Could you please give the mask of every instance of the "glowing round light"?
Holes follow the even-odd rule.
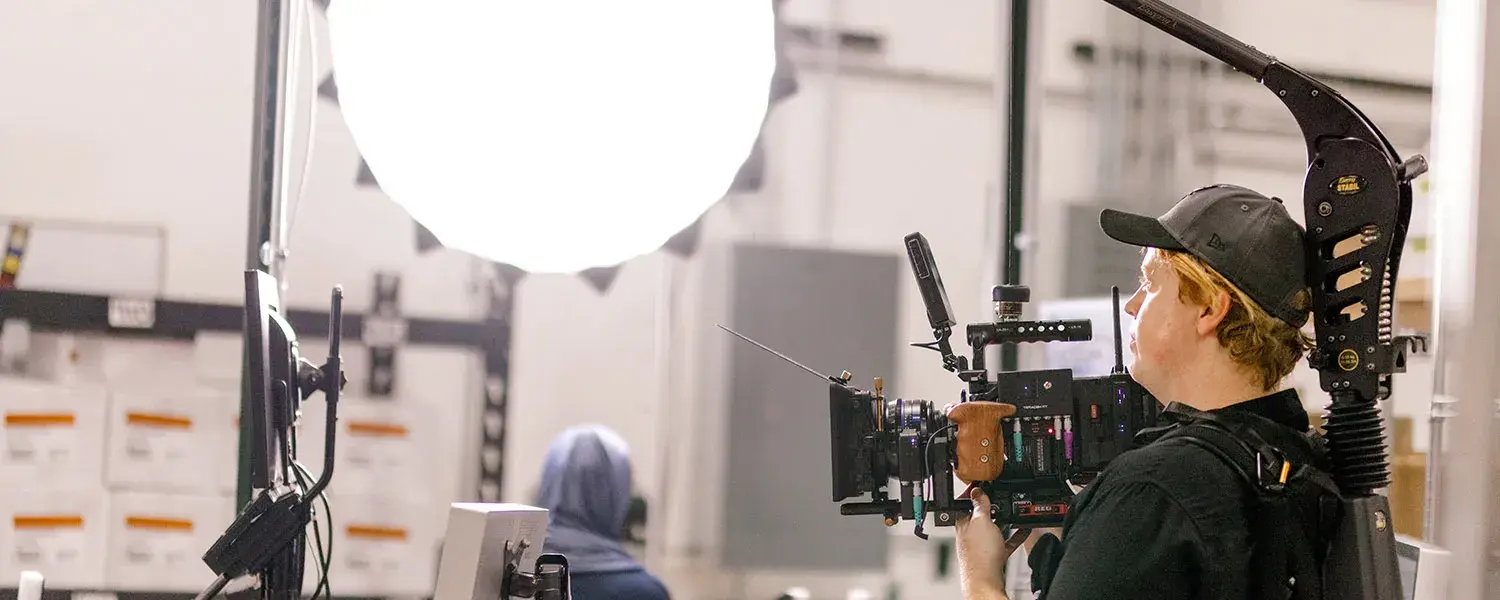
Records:
[[[532,272],[568,272],[615,264],[654,250],[691,223],[723,195],[752,148],[766,111],[775,58],[773,4],[765,0],[504,1],[486,0],[355,0],[331,3],[328,19],[340,108],[357,145],[384,192],[447,245]]]

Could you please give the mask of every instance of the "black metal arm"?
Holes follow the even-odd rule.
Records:
[[[1156,27],[1257,80],[1262,79],[1267,69],[1276,59],[1159,0],[1105,0],[1111,4]]]

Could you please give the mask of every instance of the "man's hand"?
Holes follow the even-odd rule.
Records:
[[[960,518],[955,525],[957,555],[960,563],[961,582],[965,600],[988,600],[1005,599],[1004,566],[1009,558],[1026,540],[1030,533],[1030,529],[1019,529],[1007,538],[1003,538],[1000,530],[990,518],[990,500],[978,487],[972,487],[970,494],[973,504],[972,514]]]

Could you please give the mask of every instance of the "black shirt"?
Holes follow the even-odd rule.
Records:
[[[1195,600],[1199,599],[1236,600],[1248,598],[1250,537],[1244,489],[1236,472],[1204,448],[1183,444],[1150,444],[1151,434],[1145,432],[1137,439],[1146,445],[1120,455],[1076,498],[1064,525],[1063,541],[1048,535],[1038,541],[1029,558],[1034,588],[1039,591],[1038,600],[1108,600],[1112,599]],[[1309,418],[1295,390],[1286,390],[1212,412],[1249,411],[1300,432],[1309,430]],[[1163,424],[1179,420],[1186,410],[1173,403],[1162,411]]]

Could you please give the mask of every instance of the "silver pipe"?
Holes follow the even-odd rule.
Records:
[[[307,48],[303,38],[304,28],[309,27],[306,0],[290,0],[286,4],[289,20],[285,41],[289,54],[283,77],[284,86],[278,108],[283,130],[279,140],[280,146],[277,158],[279,162],[278,201],[271,205],[272,224],[268,250],[269,272],[278,283],[278,292],[281,302],[285,303],[289,284],[286,278],[286,264],[290,223],[288,202],[295,201],[291,176],[297,125],[295,113],[302,87],[300,73],[303,51]],[[300,180],[308,176],[305,170],[297,176]],[[308,128],[314,127],[316,123],[308,122]]]
[[[655,497],[649,497],[644,551],[646,564],[655,572],[663,572],[667,566],[667,516],[670,506],[670,490],[675,478],[671,476],[673,462],[671,458],[676,437],[671,434],[675,414],[673,357],[674,328],[672,319],[676,302],[676,277],[679,261],[673,257],[663,255],[656,305],[654,357],[658,372],[657,377],[656,461],[657,487]]]
[[[1429,443],[1426,458],[1426,478],[1424,490],[1423,531],[1424,542],[1436,543],[1438,530],[1443,524],[1439,518],[1440,512],[1438,508],[1440,497],[1439,491],[1444,483],[1442,476],[1441,449],[1445,446],[1444,435],[1446,421],[1453,416],[1452,402],[1445,397],[1434,394],[1429,411]],[[1441,350],[1435,349],[1435,362],[1442,365],[1442,359],[1437,357]]]
[[[1112,64],[1112,43],[1110,22],[1106,18],[1106,26],[1100,43],[1095,46],[1097,54],[1090,67],[1092,71],[1089,75],[1089,99],[1094,107],[1096,126],[1092,129],[1093,145],[1097,152],[1095,164],[1097,188],[1101,190],[1110,189],[1115,177],[1111,166],[1114,154],[1113,137],[1109,129],[1110,124],[1105,116],[1113,107],[1110,93],[1112,86],[1110,75]]]
[[[1434,219],[1434,347],[1437,353],[1434,393],[1438,438],[1432,449],[1432,531],[1428,538],[1452,553],[1448,598],[1461,600],[1496,597],[1495,566],[1496,489],[1495,402],[1500,392],[1494,373],[1500,350],[1500,280],[1492,264],[1500,260],[1500,236],[1481,234],[1481,228],[1500,222],[1500,203],[1489,201],[1500,195],[1500,179],[1487,175],[1500,170],[1500,152],[1490,137],[1500,130],[1500,110],[1493,109],[1493,98],[1500,95],[1500,82],[1486,75],[1490,68],[1483,60],[1491,27],[1500,32],[1500,11],[1486,11],[1486,3],[1441,0],[1437,3],[1432,168]]]
[[[842,45],[841,33],[844,19],[844,0],[827,0],[828,4],[823,39],[824,46],[821,58],[826,66],[828,79],[824,99],[823,162],[823,171],[820,182],[819,215],[819,237],[826,243],[832,243],[833,237],[837,187],[837,168],[839,137],[839,114],[841,79],[843,70]]]

